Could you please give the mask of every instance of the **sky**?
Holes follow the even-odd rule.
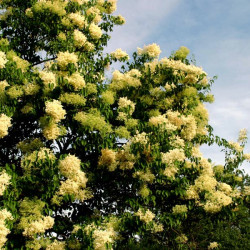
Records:
[[[118,48],[121,48],[131,55],[138,47],[142,47],[149,44],[156,43],[161,47],[162,53],[160,57],[169,56],[172,51],[176,50],[181,46],[187,46],[190,50],[190,55],[194,54],[197,66],[201,66],[207,72],[210,77],[219,76],[212,88],[212,93],[215,97],[215,103],[206,105],[210,115],[210,123],[214,129],[214,133],[228,140],[237,140],[239,129],[246,128],[249,132],[250,137],[250,34],[249,30],[250,24],[250,0],[244,0],[143,0],[118,0],[118,7],[115,14],[120,14],[126,18],[126,24],[115,28],[107,50],[109,52],[113,51]],[[224,164],[224,155],[219,147],[202,147],[202,151],[206,157],[210,158],[217,164]],[[250,164],[246,162],[243,166],[246,172],[250,174]],[[250,153],[250,138],[244,152]]]

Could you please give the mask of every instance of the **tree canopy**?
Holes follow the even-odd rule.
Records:
[[[112,14],[116,9],[116,0],[1,0],[0,41],[0,248],[7,249],[194,249],[247,249],[249,245],[249,179],[239,167],[244,160],[250,161],[250,154],[243,153],[247,140],[247,130],[240,130],[238,142],[228,141],[213,134],[213,128],[209,125],[208,112],[204,103],[213,101],[213,96],[210,92],[215,79],[209,77],[205,71],[188,58],[189,50],[183,46],[168,57],[161,57],[160,47],[156,44],[147,45],[133,53],[132,58],[124,51],[118,49],[111,53],[104,53],[114,26],[125,24],[125,18]],[[221,146],[225,153],[225,165],[216,165],[201,154],[200,145],[215,143]],[[124,63],[121,68],[112,72],[110,80],[106,73],[111,64],[118,61]],[[231,240],[233,235],[237,235],[238,241]]]

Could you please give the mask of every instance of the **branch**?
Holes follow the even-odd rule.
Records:
[[[32,64],[32,67],[43,63],[48,61],[56,59],[58,57],[53,57],[53,58],[42,60],[44,61],[40,61],[36,63]]]

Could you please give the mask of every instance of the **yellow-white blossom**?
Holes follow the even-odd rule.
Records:
[[[230,195],[232,192],[232,187],[229,185],[225,183],[218,183],[218,189],[228,195]]]
[[[243,147],[237,142],[231,141],[229,141],[229,145],[235,150],[238,152],[242,152],[243,151]]]
[[[53,72],[41,71],[40,70],[39,75],[43,82],[46,88],[47,87],[51,87],[52,89],[56,87],[56,77],[54,73]],[[52,84],[51,85],[51,86],[48,85]]]
[[[52,123],[48,125],[42,128],[44,129],[42,131],[45,138],[49,140],[54,140],[58,138],[61,134],[62,131],[61,130],[59,126],[55,123]]]
[[[38,84],[31,82],[32,83],[28,83],[23,86],[23,90],[25,94],[25,95],[29,96],[27,95],[34,95],[38,93],[40,89],[40,86]]]
[[[104,166],[108,167],[109,171],[113,171],[115,170],[117,165],[116,158],[116,152],[112,150],[105,148],[107,149],[102,149],[101,151],[101,155],[99,159],[98,164],[100,166]]]
[[[185,244],[188,240],[187,236],[184,234],[182,234],[177,237],[175,238],[177,239],[175,239],[177,243],[181,244]]]
[[[0,67],[1,69],[5,67],[5,63],[6,64],[8,60],[7,61],[6,54],[2,51],[0,51]]]
[[[57,56],[57,62],[59,66],[63,69],[65,69],[68,64],[71,63],[75,65],[76,66],[77,66],[78,58],[76,54],[74,53],[70,53],[67,51],[65,52],[59,52]]]
[[[53,243],[52,243],[48,245],[47,244],[46,250],[64,250],[66,247],[65,242],[61,241],[54,240]]]
[[[159,124],[161,128],[165,130],[174,131],[177,129],[177,126],[176,126],[169,121],[165,114],[164,115],[160,115],[151,117],[149,120],[149,124],[155,126],[159,126]]]
[[[217,184],[217,180],[215,178],[205,174],[203,174],[199,176],[195,181],[195,188],[200,191],[210,191],[214,190]]]
[[[172,210],[174,214],[188,213],[187,212],[188,210],[186,205],[175,205]]]
[[[219,191],[214,191],[207,193],[205,196],[206,200],[207,200],[204,206],[204,209],[206,212],[213,213],[219,212],[222,208],[223,206],[227,206],[232,203],[232,198],[224,193],[225,192]]]
[[[239,143],[244,142],[246,141],[247,137],[247,130],[245,129],[241,129],[239,133],[238,140]]]
[[[92,38],[95,39],[100,39],[102,35],[102,31],[100,27],[93,23],[91,23],[89,27],[89,31]]]
[[[73,86],[74,90],[80,90],[85,87],[86,84],[84,79],[79,72],[76,72],[74,73],[70,76],[64,78],[68,81],[69,84]]]
[[[194,117],[195,116],[189,115],[188,116],[183,118],[183,122],[184,126],[181,132],[182,137],[185,139],[189,140],[189,141],[193,139],[195,137],[197,129],[196,121]]]
[[[86,13],[88,16],[93,15],[93,21],[96,25],[97,24],[102,20],[101,13],[99,9],[95,7],[90,7],[90,8],[86,10]]]
[[[0,117],[0,138],[1,138],[5,137],[8,133],[8,128],[11,127],[11,118],[4,114],[1,114]]]
[[[140,209],[134,214],[139,217],[141,221],[145,222],[147,224],[152,221],[155,217],[155,214],[148,209],[147,208],[146,212],[144,212]]]
[[[135,109],[135,104],[130,100],[126,97],[121,97],[118,102],[118,108],[121,109],[126,108],[124,109],[129,109],[128,113],[129,113],[131,116],[134,111]]]
[[[37,161],[42,160],[40,161],[51,160],[55,160],[55,156],[51,150],[47,148],[43,147],[38,150],[34,151],[30,154],[26,155],[21,161],[21,167],[24,168],[25,171],[29,171]]]
[[[80,169],[80,165],[81,163],[80,159],[73,155],[68,155],[67,157],[62,160],[59,161],[59,165],[58,166],[60,170],[60,171],[64,176],[69,177],[73,175],[77,174]]]
[[[127,53],[121,49],[119,48],[120,49],[116,49],[115,51],[110,53],[110,55],[114,58],[118,60],[124,59],[129,60],[129,57]]]
[[[52,100],[54,101],[47,101],[45,104],[45,112],[52,117],[55,122],[59,122],[61,120],[65,118],[66,112],[63,108],[61,102],[57,100]]]
[[[83,47],[87,40],[87,37],[80,31],[76,29],[75,29],[73,34],[74,40],[74,42],[75,46],[79,47]]]
[[[139,131],[137,130],[135,135],[131,138],[131,142],[134,143],[138,143],[142,145],[146,145],[148,142],[148,138],[146,133],[145,132],[139,133]]]
[[[2,91],[3,92],[4,92],[6,87],[10,85],[8,83],[5,79],[4,81],[0,81],[0,95]]]
[[[173,165],[176,161],[181,162],[183,162],[184,161],[186,157],[184,153],[183,149],[173,149],[166,153],[162,153],[162,162],[166,164],[167,165]]]
[[[10,232],[10,231],[6,226],[6,220],[13,220],[13,218],[10,212],[6,209],[2,209],[1,211],[0,209],[0,248],[2,249],[4,248],[2,248],[7,241],[7,236]]]
[[[151,173],[152,172],[148,169],[145,171],[136,171],[133,175],[133,177],[136,177],[143,181],[147,182],[152,183],[155,178],[155,175]]]
[[[29,62],[15,55],[13,57],[12,55],[12,60],[15,62],[18,69],[21,69],[22,72],[26,72],[28,67],[30,64]]]
[[[10,183],[10,181],[11,177],[4,171],[2,171],[0,175],[0,196],[2,196],[4,192]]]
[[[151,57],[159,57],[159,56],[161,52],[160,47],[156,44],[155,43],[151,44],[146,46],[146,45],[142,48],[144,49],[138,48],[137,51],[138,55],[141,55],[146,54],[150,56]]]
[[[109,6],[105,11],[106,13],[111,14],[116,11],[117,7],[117,0],[107,0],[107,2],[109,5]]]
[[[47,230],[53,227],[54,223],[54,219],[52,217],[48,216],[44,216],[42,219],[35,221],[31,222],[27,228],[23,231],[23,235],[26,236],[32,237],[33,236],[36,234],[43,233]]]
[[[216,242],[211,242],[209,246],[208,245],[208,249],[213,249],[218,248],[218,243]]]

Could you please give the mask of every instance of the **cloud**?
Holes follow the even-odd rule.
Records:
[[[120,14],[126,18],[126,24],[120,27],[115,28],[108,46],[107,51],[111,51],[117,48],[121,48],[129,52],[136,50],[138,46],[142,46],[145,44],[145,40],[151,35],[154,30],[158,28],[158,24],[175,10],[178,6],[181,0],[153,0],[155,1],[147,0],[138,0],[134,1],[128,0],[120,1],[118,3],[118,9],[117,14],[121,13]]]

